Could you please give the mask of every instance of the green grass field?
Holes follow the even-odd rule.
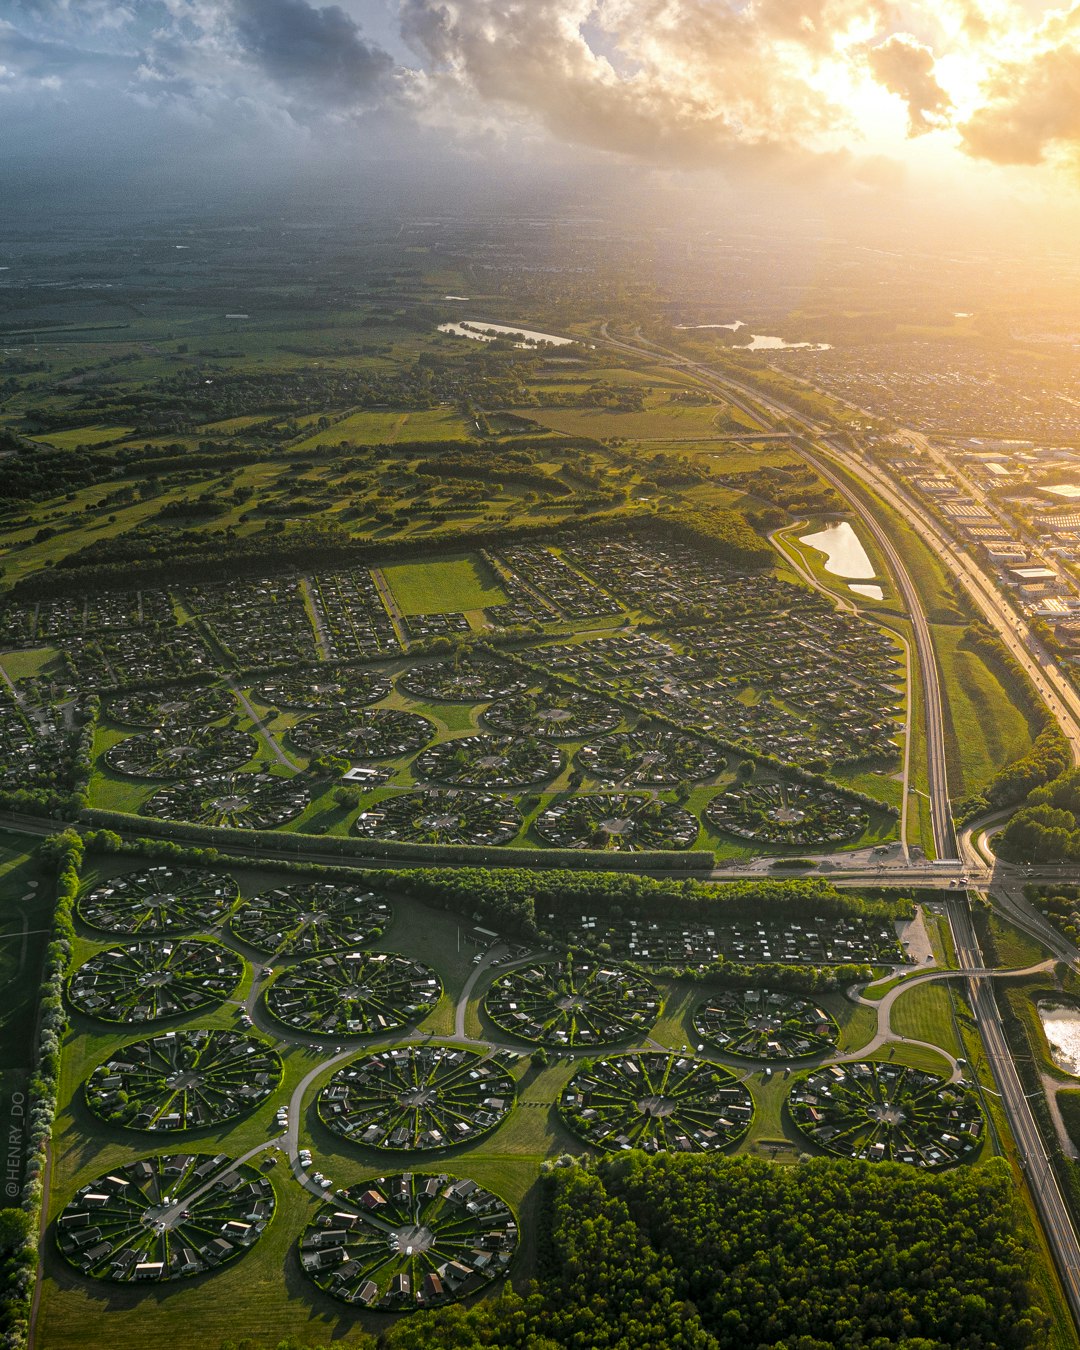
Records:
[[[22,1184],[21,1157],[17,1146],[25,1121],[25,1093],[32,1068],[41,974],[53,910],[53,892],[26,837],[0,831],[0,1130],[15,1166],[6,1173],[3,1205],[12,1204]]]
[[[90,425],[63,431],[54,432],[34,438],[56,449],[74,449],[83,444],[94,446],[105,442],[119,440],[130,435],[134,428],[126,426],[96,426]]]
[[[293,447],[301,451],[320,445],[336,445],[343,440],[362,445],[392,444],[411,441],[422,442],[469,439],[470,429],[458,414],[446,409],[433,409],[422,411],[367,411],[354,413],[335,423],[328,429],[318,431]]]
[[[1001,768],[1024,755],[1033,743],[1032,731],[1023,711],[977,652],[966,646],[961,628],[948,625],[933,625],[933,639],[945,687],[946,748],[948,759],[950,789],[955,796],[978,791]]]
[[[507,597],[489,568],[476,555],[466,554],[425,563],[389,565],[381,570],[401,610],[406,616],[463,612],[506,603]]]

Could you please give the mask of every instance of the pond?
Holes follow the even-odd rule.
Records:
[[[866,580],[875,578],[875,569],[857,533],[848,521],[839,521],[818,532],[799,537],[798,541],[826,554],[825,570],[836,576],[851,580]]]
[[[746,349],[751,351],[774,350],[786,350],[803,349],[813,351],[824,351],[831,350],[831,344],[804,342],[788,342],[778,336],[751,334],[751,342],[746,345]]]
[[[1052,1060],[1058,1068],[1072,1075],[1080,1075],[1080,1008],[1071,1005],[1040,1001],[1036,1006],[1049,1046]]]
[[[547,343],[556,346],[571,345],[574,340],[568,338],[537,331],[478,320],[464,320],[459,322],[449,322],[438,325],[438,331],[478,341],[491,342],[502,336],[516,337],[522,340],[521,345]]]
[[[884,599],[884,595],[883,588],[876,584],[854,583],[849,585],[849,590],[856,593],[871,599],[880,601]]]

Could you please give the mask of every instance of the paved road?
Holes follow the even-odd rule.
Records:
[[[864,524],[883,553],[911,621],[924,694],[928,784],[930,794],[935,853],[939,859],[956,859],[958,855],[948,790],[941,680],[931,633],[919,593],[892,540],[870,505],[805,439],[795,441],[797,450],[845,499]],[[672,365],[689,371],[705,384],[752,417],[758,415],[755,404],[761,405],[819,438],[823,429],[797,412],[705,366],[654,344],[633,345],[609,338],[605,324],[603,332],[607,342],[640,355],[663,354]]]
[[[965,896],[951,899],[948,908],[958,963],[969,976],[969,999],[1020,1155],[1022,1165],[1054,1255],[1074,1320],[1080,1325],[1080,1246],[1067,1208],[1050,1165],[1049,1158],[1009,1050],[990,983],[978,973],[984,968]]]

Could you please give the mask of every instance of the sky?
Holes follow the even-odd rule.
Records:
[[[435,186],[501,180],[523,184],[672,181],[754,189],[791,183],[812,191],[1015,205],[1080,220],[1080,4],[1057,8],[1032,0],[339,0],[0,0],[0,190],[26,201],[60,192],[147,195],[251,190],[286,182],[360,184],[393,175],[404,184]]]

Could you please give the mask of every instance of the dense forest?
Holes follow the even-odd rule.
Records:
[[[661,1154],[651,1158],[637,1151],[597,1162],[554,1169],[545,1180],[545,1230],[541,1238],[542,1284],[521,1297],[508,1293],[498,1300],[405,1319],[378,1339],[385,1350],[464,1350],[484,1346],[538,1350],[640,1350],[645,1347],[697,1350],[871,1350],[999,1347],[1004,1350],[1047,1345],[1047,1317],[1033,1302],[1029,1274],[1033,1256],[1016,1234],[1023,1231],[1010,1173],[1002,1161],[932,1177],[898,1164],[879,1165],[824,1159],[784,1168],[756,1159]]]
[[[996,849],[1001,857],[1015,861],[1050,862],[1066,862],[1080,859],[1080,770],[1073,770],[1030,792],[1024,805],[1011,819],[996,840]]]

